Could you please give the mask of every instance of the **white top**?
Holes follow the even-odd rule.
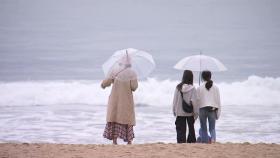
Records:
[[[219,118],[221,110],[221,105],[219,89],[213,82],[213,84],[212,86],[208,91],[205,86],[206,82],[204,83],[198,87],[197,92],[198,93],[199,105],[200,108],[208,106],[214,107],[219,109],[218,110],[217,117]]]
[[[187,113],[183,111],[182,104],[182,97],[180,91],[176,88],[174,93],[173,106],[173,115],[176,116],[194,116],[195,118],[196,119],[198,115],[198,108],[199,110],[197,103],[197,94],[196,89],[193,85],[183,84],[182,89],[183,96],[184,100],[188,103],[190,103],[191,100],[193,105],[194,111],[193,113]]]

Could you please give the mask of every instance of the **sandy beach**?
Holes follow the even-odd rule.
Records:
[[[224,157],[235,158],[248,157],[261,158],[267,157],[274,158],[279,157],[280,153],[280,144],[267,144],[261,143],[257,144],[243,143],[242,144],[236,143],[228,143],[222,144],[218,143],[214,144],[170,144],[158,143],[148,144],[126,145],[81,145],[77,144],[73,145],[67,144],[32,144],[24,143],[20,144],[10,143],[4,143],[0,145],[0,158],[29,158],[33,157],[40,158],[90,158],[94,157],[101,158],[107,158],[120,157],[127,158],[131,157],[138,158],[167,158],[174,157],[178,158],[185,157],[206,158],[215,157],[226,158]]]
[[[59,0],[0,0],[0,158],[280,158],[280,19],[280,0],[201,0],[197,1],[179,0]],[[203,136],[211,136],[212,144],[195,143],[191,144],[177,144],[177,142],[185,142],[186,137],[190,143]],[[193,109],[185,113],[183,107],[183,100],[188,104],[192,103]],[[111,145],[115,136],[118,136],[118,145]],[[192,113],[197,119],[187,117]],[[132,139],[133,145],[125,145]]]

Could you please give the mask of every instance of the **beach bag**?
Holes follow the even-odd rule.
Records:
[[[184,93],[180,92],[181,93],[182,101],[182,107],[184,112],[189,113],[193,113],[193,108],[192,101],[190,101],[190,103],[185,102],[184,97],[183,99],[183,94]]]

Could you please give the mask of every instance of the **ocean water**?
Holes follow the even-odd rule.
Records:
[[[0,83],[0,127],[0,142],[38,142],[99,144],[110,143],[101,136],[105,126],[106,109],[106,105],[110,89],[104,90],[100,88],[100,81],[40,81],[4,82]],[[217,122],[217,140],[220,142],[253,142],[280,143],[280,101],[279,97],[280,93],[280,78],[264,78],[256,76],[250,76],[247,81],[229,83],[223,82],[218,84],[221,92],[222,104],[222,112],[221,117]],[[136,116],[137,124],[135,128],[135,143],[160,142],[176,142],[175,119],[172,114],[172,103],[174,88],[179,81],[167,80],[158,80],[150,77],[148,80],[139,82],[139,89],[134,93],[134,97],[136,106]],[[199,121],[195,123],[197,134],[199,127]]]
[[[213,78],[221,90],[222,108],[221,118],[217,122],[217,141],[222,142],[253,142],[280,143],[280,67],[279,63],[280,37],[280,21],[279,16],[280,2],[276,0],[211,0],[207,1],[163,0],[122,0],[118,1],[108,0],[83,0],[79,1],[71,0],[49,1],[25,0],[0,0],[0,142],[33,142],[101,144],[108,143],[102,136],[105,125],[106,107],[110,89],[102,90],[99,85],[104,76],[101,67],[103,62],[116,50],[131,47],[147,51],[153,55],[156,63],[156,70],[146,79],[140,81],[139,88],[134,94],[136,109],[135,143],[159,142],[176,142],[175,119],[171,113],[174,88],[181,78],[182,72],[172,68],[178,60],[186,56],[202,53],[218,58],[226,65],[229,71],[213,73]],[[198,75],[195,72],[195,83],[197,87]],[[195,125],[198,134],[199,121]]]

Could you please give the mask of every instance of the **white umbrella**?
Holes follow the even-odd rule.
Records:
[[[153,70],[155,67],[155,63],[152,56],[148,53],[147,52],[131,48],[127,48],[129,49],[125,49],[117,51],[102,65],[103,71],[105,75],[106,78],[114,78],[122,80],[128,80],[139,79],[147,77]]]
[[[195,55],[186,57],[177,62],[175,66],[174,67],[175,69],[184,70],[188,70],[200,72],[205,70],[214,71],[226,71],[227,69],[222,62],[221,62],[217,59],[216,58],[199,54],[201,55]],[[199,85],[201,80],[199,74]]]
[[[204,70],[217,71],[226,71],[227,69],[224,65],[224,64],[217,59],[209,56],[203,55],[192,55],[194,56],[189,56],[184,58],[177,62],[177,64],[173,67],[176,69],[182,70],[186,70],[199,71],[199,72]]]

